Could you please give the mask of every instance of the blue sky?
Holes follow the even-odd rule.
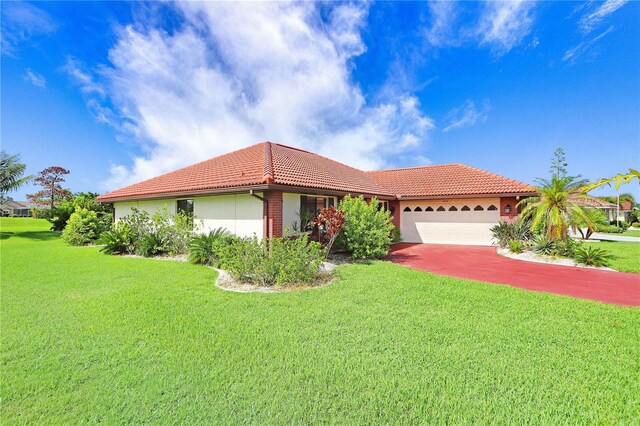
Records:
[[[577,2],[285,3],[234,4],[230,3],[2,2],[1,137],[4,151],[20,154],[31,174],[55,164],[72,170],[67,185],[73,190],[102,192],[264,140],[302,147],[363,169],[461,162],[527,182],[547,175],[554,148],[564,147],[571,173],[593,179],[640,167],[640,3],[612,0]],[[30,186],[12,196],[19,200],[35,189]],[[621,189],[640,195],[636,184]],[[615,193],[612,187],[598,193]]]

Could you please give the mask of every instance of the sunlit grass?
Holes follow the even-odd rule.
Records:
[[[307,423],[374,424],[407,423],[546,423],[635,423],[639,417],[640,310],[434,275],[383,262],[341,266],[339,281],[321,289],[273,294],[243,294],[222,291],[213,285],[215,271],[204,267],[175,262],[105,256],[95,248],[65,246],[44,222],[2,219],[1,264],[1,370],[2,423],[131,423],[296,424]]]

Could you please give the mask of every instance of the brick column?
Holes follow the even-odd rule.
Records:
[[[263,198],[268,201],[268,203],[263,204],[263,235],[268,238],[273,237],[282,237],[283,231],[283,193],[279,191],[265,191]]]
[[[520,201],[515,198],[517,197],[504,197],[500,199],[500,220],[504,221],[511,222],[515,221],[518,215],[518,210],[516,206],[518,203]],[[505,210],[507,203],[510,207],[510,212],[506,214]]]

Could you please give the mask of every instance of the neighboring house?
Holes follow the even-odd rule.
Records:
[[[9,216],[26,217],[31,216],[31,210],[37,206],[35,204],[28,201],[15,201],[11,200],[6,202],[7,203],[0,204],[0,214],[3,216]]]
[[[617,205],[609,202],[600,198],[595,197],[591,196],[586,196],[578,198],[572,200],[573,203],[581,207],[586,208],[592,208],[601,210],[605,215],[608,221],[612,221],[616,220],[617,209]]]
[[[513,220],[517,215],[516,205],[521,198],[535,194],[535,189],[526,184],[462,164],[454,164],[365,172],[307,151],[269,142],[264,142],[141,182],[100,196],[97,201],[113,203],[116,221],[128,215],[133,207],[152,213],[166,206],[170,213],[181,211],[193,213],[202,231],[223,227],[240,236],[283,236],[299,219],[298,212],[302,210],[316,211],[326,206],[335,205],[347,194],[378,198],[385,209],[389,208],[405,242],[491,245],[490,227],[502,220]]]

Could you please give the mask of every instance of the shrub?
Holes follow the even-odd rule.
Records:
[[[135,252],[135,246],[133,238],[133,233],[131,227],[125,223],[119,223],[114,225],[112,229],[103,233],[98,242],[104,246],[100,249],[100,251],[107,254],[122,254],[126,253],[131,254]]]
[[[601,248],[590,246],[585,247],[580,247],[576,249],[575,253],[574,258],[577,262],[590,266],[606,266],[609,260],[612,259],[612,255],[607,251]]]
[[[551,254],[558,256],[570,258],[574,256],[575,252],[578,248],[582,246],[582,243],[572,238],[568,238],[565,240],[556,240]]]
[[[227,244],[222,244],[218,250],[218,255],[220,267],[226,270],[236,279],[265,286],[304,283],[312,282],[317,276],[322,263],[326,257],[326,252],[319,243],[309,240],[307,235],[294,239],[273,238],[259,242],[255,237],[251,239],[233,239]]]
[[[532,243],[532,250],[536,253],[544,255],[551,255],[554,248],[554,240],[548,239],[546,235],[541,234],[533,238]]]
[[[73,202],[69,201],[62,201],[58,207],[56,207],[50,211],[50,215],[47,219],[52,225],[50,230],[57,231],[63,231],[65,228],[72,214],[74,213],[75,209]]]
[[[344,246],[354,258],[377,258],[384,257],[387,253],[392,240],[391,233],[394,227],[391,221],[390,212],[379,209],[377,198],[372,198],[370,204],[365,201],[363,195],[356,198],[346,195],[340,203],[339,208],[345,215],[345,220],[343,228],[343,241]]]
[[[599,225],[601,226],[596,226],[596,232],[605,233],[623,233],[624,231],[623,229],[613,225],[603,225],[605,226]]]
[[[504,248],[509,246],[511,241],[515,241],[526,242],[532,238],[531,223],[527,220],[524,221],[520,220],[512,223],[504,221],[500,222],[492,227],[490,230],[492,233],[494,241]]]
[[[520,253],[524,251],[525,246],[523,242],[518,240],[510,240],[509,243],[509,248],[511,252],[516,253]]]
[[[206,234],[196,235],[189,244],[188,251],[188,258],[189,262],[197,264],[203,264],[211,266],[216,266],[218,263],[218,253],[221,245],[231,243],[232,235],[226,228],[218,228]]]
[[[395,243],[397,243],[402,242],[402,238],[401,233],[399,228],[394,226],[391,233],[392,242]]]
[[[633,222],[631,226],[635,228],[640,228],[640,222]]]
[[[613,220],[609,222],[609,225],[616,227],[618,227],[624,230],[626,230],[629,228],[629,224],[625,221],[621,221]]]
[[[101,229],[101,225],[97,216],[96,212],[82,208],[75,211],[71,216],[62,234],[62,238],[67,244],[74,245],[82,245],[91,243],[98,239]]]
[[[163,237],[158,231],[152,230],[152,231],[141,236],[136,243],[136,247],[135,250],[136,254],[146,257],[156,256],[156,255],[168,252],[166,242]]]

